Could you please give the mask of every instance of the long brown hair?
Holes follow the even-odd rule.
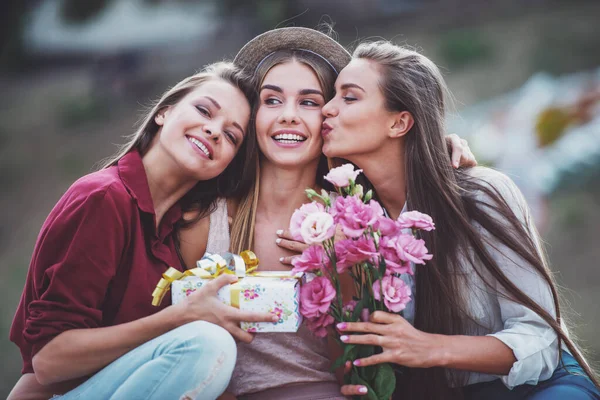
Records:
[[[465,287],[459,272],[466,259],[487,286],[487,290],[529,308],[540,316],[559,335],[558,346],[563,342],[597,386],[599,382],[577,347],[562,328],[558,294],[552,274],[547,266],[544,255],[535,239],[538,234],[524,224],[510,207],[504,193],[475,177],[463,169],[453,170],[449,162],[445,134],[444,118],[447,89],[439,70],[432,61],[415,51],[386,42],[375,42],[359,44],[352,57],[374,61],[381,70],[380,88],[386,99],[386,108],[391,111],[409,111],[416,122],[405,140],[407,207],[427,213],[436,221],[436,231],[421,233],[434,257],[425,268],[418,268],[416,274],[415,327],[426,332],[450,335],[465,334],[468,325],[474,322],[468,312],[467,300],[461,297]],[[552,293],[556,318],[516,286],[504,273],[490,253],[492,243],[486,238],[488,234],[518,256],[546,282]],[[402,398],[427,399],[461,398],[462,393],[451,388],[464,385],[455,374],[441,368],[411,369],[402,379]],[[484,276],[489,276],[500,285],[500,291]],[[475,226],[484,228],[486,235],[482,235]],[[481,194],[492,202],[482,201]]]
[[[318,55],[299,49],[287,49],[277,51],[269,55],[258,67],[254,77],[255,91],[258,92],[268,72],[275,66],[294,61],[301,63],[312,69],[318,80],[325,98],[325,102],[329,101],[333,95],[334,85],[337,74],[327,62]],[[255,220],[258,201],[260,181],[260,150],[257,145],[258,158],[255,162],[254,172],[255,170],[255,178],[247,196],[240,201],[231,229],[231,250],[238,253],[244,250],[253,249],[254,243]],[[317,172],[317,183],[322,187],[329,187],[323,178],[328,169],[326,158],[322,155]],[[254,121],[259,104],[255,104],[252,112]]]
[[[151,107],[140,122],[137,129],[119,149],[116,154],[106,159],[101,163],[100,168],[107,168],[116,164],[126,154],[135,149],[143,156],[148,150],[159,128],[155,121],[157,113],[167,107],[174,106],[189,93],[211,79],[220,79],[241,90],[251,105],[254,101],[255,92],[252,86],[251,79],[232,63],[228,62],[218,62],[205,67],[199,72],[184,79],[168,90]],[[256,161],[256,141],[252,121],[250,121],[246,136],[238,152],[225,171],[218,176],[210,180],[198,182],[184,197],[181,203],[184,211],[197,211],[195,219],[188,221],[180,221],[180,225],[189,225],[201,217],[211,212],[218,197],[241,198],[247,194],[254,181],[253,166]]]

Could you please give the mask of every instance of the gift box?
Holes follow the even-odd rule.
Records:
[[[277,323],[264,322],[241,322],[241,329],[250,332],[296,332],[303,321],[299,311],[299,302],[300,286],[306,278],[302,273],[293,275],[287,272],[272,271],[274,272],[258,272],[254,275],[241,278],[237,283],[223,287],[218,291],[218,296],[224,304],[231,305],[242,310],[272,313],[280,318]],[[180,280],[173,281],[171,285],[172,297],[172,303],[176,304],[182,300],[211,280],[194,276],[187,276]]]

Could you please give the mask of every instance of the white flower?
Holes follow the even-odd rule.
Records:
[[[363,170],[354,170],[354,166],[351,164],[343,164],[345,165],[331,169],[327,175],[323,177],[337,187],[340,188],[346,187],[350,185]]]
[[[302,222],[300,229],[301,235],[305,243],[310,245],[320,243],[332,237],[335,232],[335,224],[332,216],[325,212],[319,211],[307,215],[305,219]]]

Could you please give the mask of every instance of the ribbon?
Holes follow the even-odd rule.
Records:
[[[173,281],[182,279],[189,276],[195,276],[204,279],[213,279],[223,274],[229,274],[236,275],[239,279],[248,276],[261,276],[262,273],[255,272],[259,265],[259,261],[256,255],[250,250],[246,250],[238,255],[227,252],[222,255],[216,254],[207,254],[202,259],[197,261],[197,268],[187,270],[182,272],[170,266],[163,274],[152,294],[152,305],[156,307],[160,305],[164,297],[169,290]],[[239,294],[240,288],[234,283],[231,288],[232,292],[232,306],[235,302],[239,309]],[[234,290],[238,294],[234,302]]]

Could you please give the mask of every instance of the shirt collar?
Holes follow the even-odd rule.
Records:
[[[118,167],[119,175],[125,186],[130,194],[135,200],[140,210],[150,214],[155,214],[154,207],[150,193],[146,172],[142,160],[141,156],[137,150],[132,150],[124,156],[118,161]]]
[[[155,216],[154,206],[150,192],[146,173],[141,156],[137,150],[133,150],[124,156],[118,161],[118,167],[119,175],[123,183],[130,194],[135,200],[138,206],[141,211]],[[172,231],[173,226],[182,217],[182,209],[180,203],[178,202],[167,211],[163,217],[157,234],[161,240]]]

